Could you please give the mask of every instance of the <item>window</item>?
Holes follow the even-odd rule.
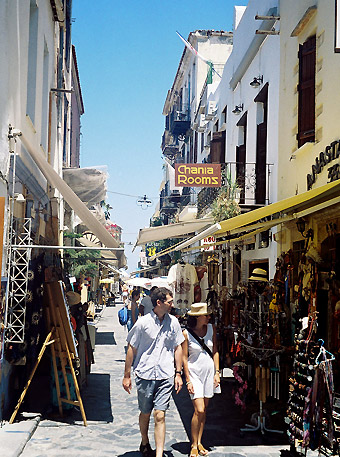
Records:
[[[226,123],[227,119],[227,107],[226,105],[221,114],[221,125],[225,123]]]
[[[38,29],[38,9],[35,0],[31,0],[30,5],[29,31],[28,52],[27,86],[26,114],[29,116],[33,124],[34,124],[35,119],[36,87],[37,83],[36,79],[37,69],[37,51]]]
[[[46,152],[47,150],[47,146],[48,124],[48,114],[49,96],[48,98],[49,93],[48,89],[49,59],[49,54],[46,42],[46,40],[44,46],[43,69],[43,73],[42,96],[42,112],[41,135],[41,144]]]
[[[299,59],[299,74],[298,97],[298,133],[297,137],[298,143],[298,147],[300,147],[307,142],[315,142],[315,78],[316,56],[316,37],[314,36],[308,39],[304,44],[300,45],[298,57]]]

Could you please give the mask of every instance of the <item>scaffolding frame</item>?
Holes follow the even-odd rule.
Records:
[[[30,244],[32,244],[31,233],[31,218],[26,218],[22,220],[12,220],[9,229],[9,238],[7,264],[7,284],[5,322],[5,343],[24,343],[26,309],[28,296],[28,282],[30,278],[29,271],[29,264],[31,257],[31,251]]]

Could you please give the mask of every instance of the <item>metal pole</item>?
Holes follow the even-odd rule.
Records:
[[[33,248],[40,249],[50,249],[71,250],[89,250],[106,251],[104,250],[113,251],[124,251],[124,248],[112,248],[97,246],[99,247],[83,247],[75,246],[77,247],[71,246],[57,246],[51,245],[53,246],[43,245],[13,245],[10,247],[17,249],[29,249]]]

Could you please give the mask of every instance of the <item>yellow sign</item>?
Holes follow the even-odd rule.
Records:
[[[221,164],[181,164],[177,163],[175,166],[175,187],[221,187]]]

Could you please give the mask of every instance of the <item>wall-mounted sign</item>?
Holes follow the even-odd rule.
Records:
[[[205,237],[202,241],[201,239],[201,245],[204,245],[202,249],[200,250],[205,251],[209,251],[214,250],[216,249],[216,245],[213,243],[216,243],[216,239],[214,236],[210,236],[206,238]],[[207,246],[210,245],[212,246]]]
[[[317,175],[321,173],[324,167],[340,156],[340,141],[338,140],[333,142],[326,147],[324,151],[320,152],[318,157],[315,158],[315,164],[312,165],[312,169],[310,174],[307,174],[307,190],[310,190],[317,179]],[[328,174],[328,182],[332,182],[340,178],[340,171],[339,162],[331,167],[327,168]]]
[[[175,166],[175,187],[221,187],[221,164],[180,164],[176,163]]]

